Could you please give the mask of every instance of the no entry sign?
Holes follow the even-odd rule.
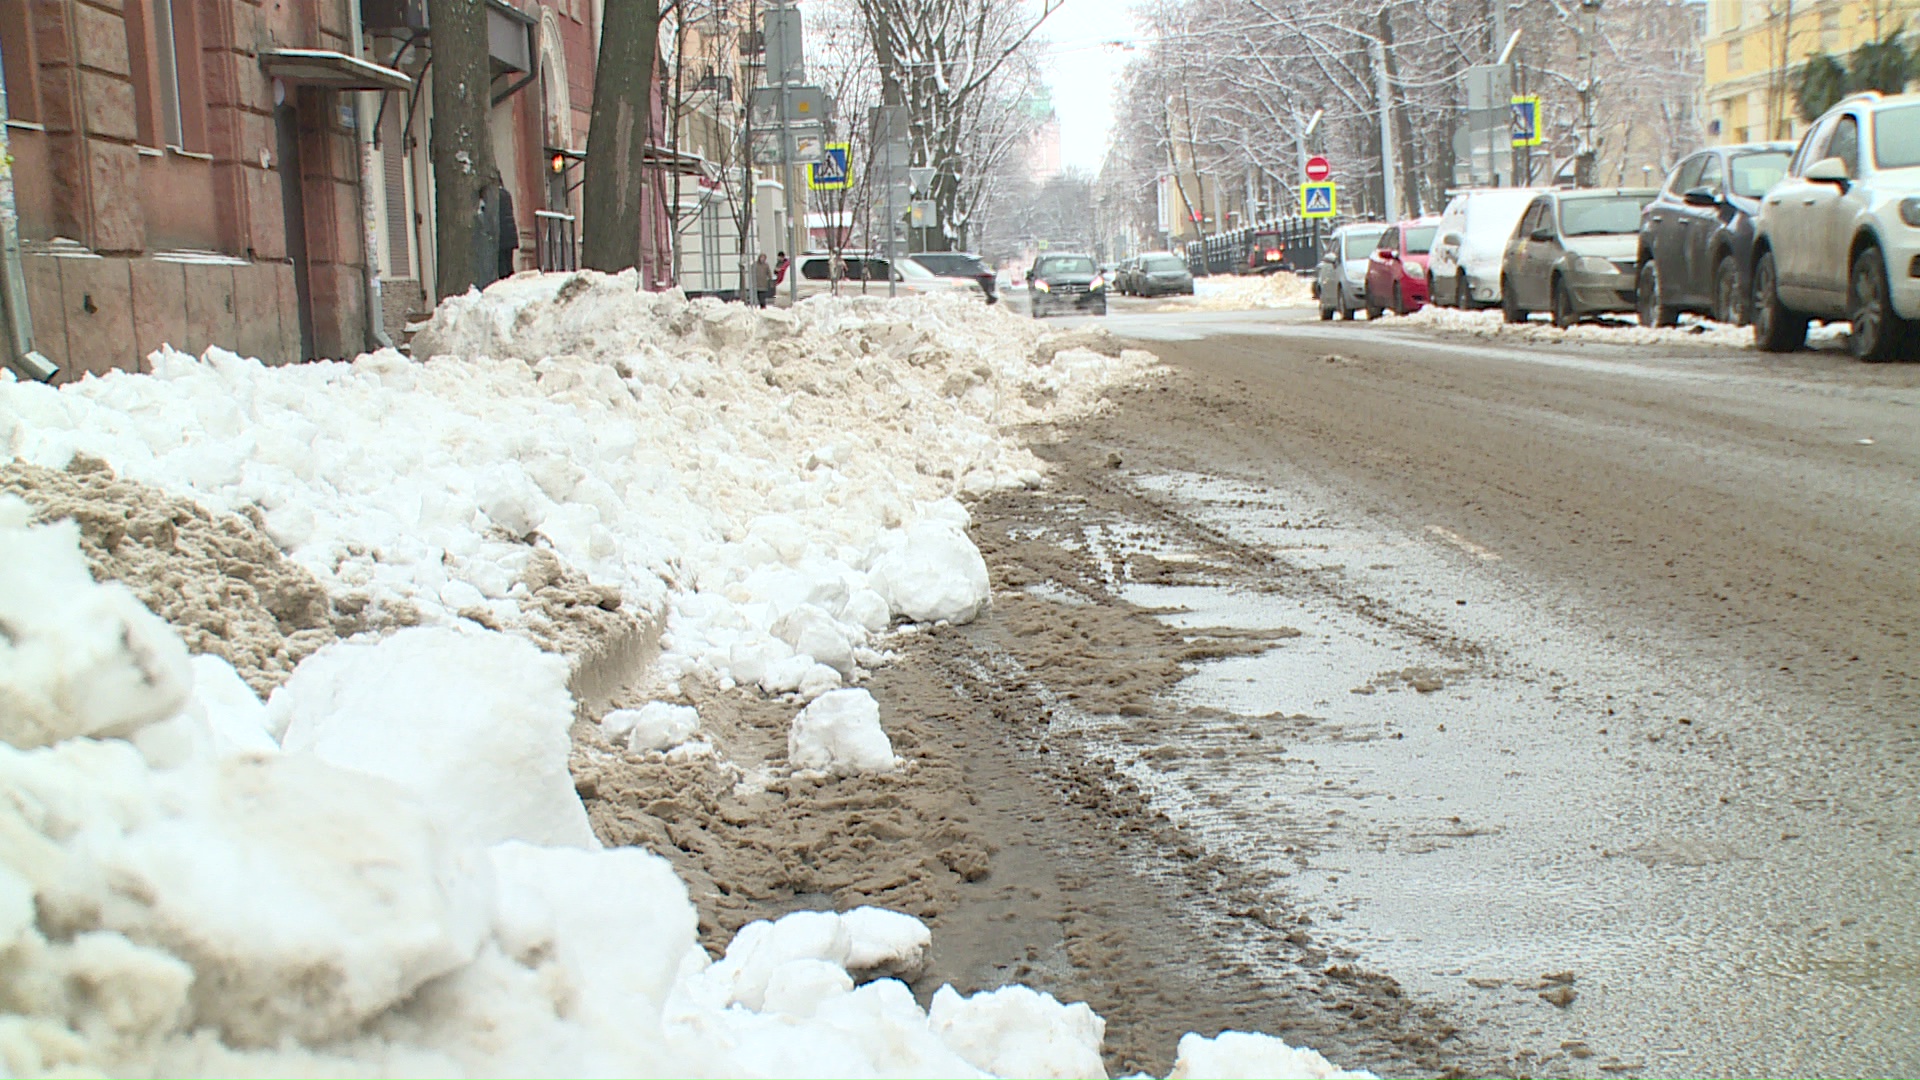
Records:
[[[1312,182],[1317,183],[1327,180],[1330,175],[1330,163],[1325,157],[1316,155],[1308,159],[1305,166],[1306,179]]]

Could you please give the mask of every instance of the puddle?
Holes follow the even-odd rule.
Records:
[[[1284,568],[1263,591],[1115,582],[1125,596],[1176,626],[1300,630],[1262,655],[1208,662],[1178,687],[1172,703],[1189,709],[1144,751],[1122,722],[1088,721],[1092,742],[1210,850],[1271,875],[1275,905],[1310,914],[1316,940],[1451,1006],[1488,1041],[1526,1051],[1536,1071],[1586,1077],[1650,1073],[1910,1073],[1920,1068],[1920,1038],[1911,1004],[1920,988],[1920,941],[1910,916],[1920,898],[1912,755],[1867,761],[1809,737],[1807,714],[1762,686],[1728,686],[1731,673],[1691,671],[1658,660],[1646,637],[1582,624],[1576,605],[1554,602],[1443,535],[1398,536],[1327,511],[1334,501],[1289,479],[1286,492],[1185,475],[1141,478],[1136,483],[1196,522],[1271,551]],[[1143,530],[1093,532],[1087,542],[1111,566],[1142,547],[1168,558],[1176,546]],[[1592,1057],[1570,1056],[1561,1043],[1591,1048]]]

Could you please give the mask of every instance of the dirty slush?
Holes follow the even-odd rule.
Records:
[[[1319,943],[1311,917],[1271,907],[1268,875],[1204,852],[1073,730],[1079,716],[1124,717],[1127,742],[1154,759],[1180,753],[1167,734],[1219,715],[1169,702],[1167,692],[1204,661],[1262,653],[1297,630],[1178,629],[1120,597],[1115,581],[1272,588],[1270,559],[1187,524],[1184,542],[1208,553],[1204,562],[1164,562],[1145,550],[1102,558],[1081,542],[1084,529],[1133,525],[1178,529],[1116,478],[1117,456],[1081,429],[1046,426],[1025,433],[1050,470],[1044,489],[997,494],[972,504],[973,536],[993,575],[993,606],[970,625],[930,629],[909,639],[869,683],[897,750],[917,763],[913,772],[840,779],[782,777],[757,790],[737,784],[736,770],[783,757],[790,709],[751,691],[689,682],[682,687],[716,745],[716,757],[679,761],[625,751],[588,722],[575,725],[572,771],[597,833],[605,844],[641,844],[668,857],[691,888],[704,944],[717,950],[746,922],[787,911],[873,904],[913,913],[933,928],[931,961],[912,986],[922,998],[946,982],[967,993],[1016,981],[1091,1005],[1109,1021],[1106,1057],[1111,1074],[1166,1073],[1181,1031],[1270,1030],[1385,1074],[1513,1073],[1518,1063],[1470,1039],[1444,1012],[1409,999],[1394,981]],[[1202,750],[1207,766],[1229,766],[1242,755],[1276,759],[1313,717],[1277,715],[1246,721],[1243,745]],[[1100,422],[1125,426],[1124,410]]]

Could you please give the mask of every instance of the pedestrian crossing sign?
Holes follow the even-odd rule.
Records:
[[[808,185],[811,190],[822,191],[842,191],[851,187],[851,173],[849,161],[849,143],[832,143],[825,146],[823,159],[808,165]]]
[[[1542,145],[1544,140],[1540,120],[1541,98],[1536,95],[1516,95],[1511,98],[1511,146],[1529,146]]]
[[[1337,193],[1336,186],[1333,182],[1305,183],[1301,188],[1301,217],[1311,219],[1336,217],[1337,207]]]

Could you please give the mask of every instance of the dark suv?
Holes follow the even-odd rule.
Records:
[[[1640,319],[1644,325],[1672,326],[1683,312],[1706,314],[1718,321],[1744,325],[1749,291],[1746,269],[1751,264],[1755,221],[1763,194],[1785,175],[1794,147],[1783,141],[1710,148],[1685,159],[1672,172],[1659,196],[1642,210],[1638,263],[1637,294]]]
[[[988,305],[997,302],[995,274],[979,256],[970,253],[952,252],[929,252],[910,255],[911,260],[937,276],[958,279],[968,279],[976,282],[985,295]]]
[[[1107,310],[1105,282],[1094,259],[1085,254],[1046,254],[1038,257],[1027,277],[1031,310],[1035,319],[1063,309],[1104,316]]]

